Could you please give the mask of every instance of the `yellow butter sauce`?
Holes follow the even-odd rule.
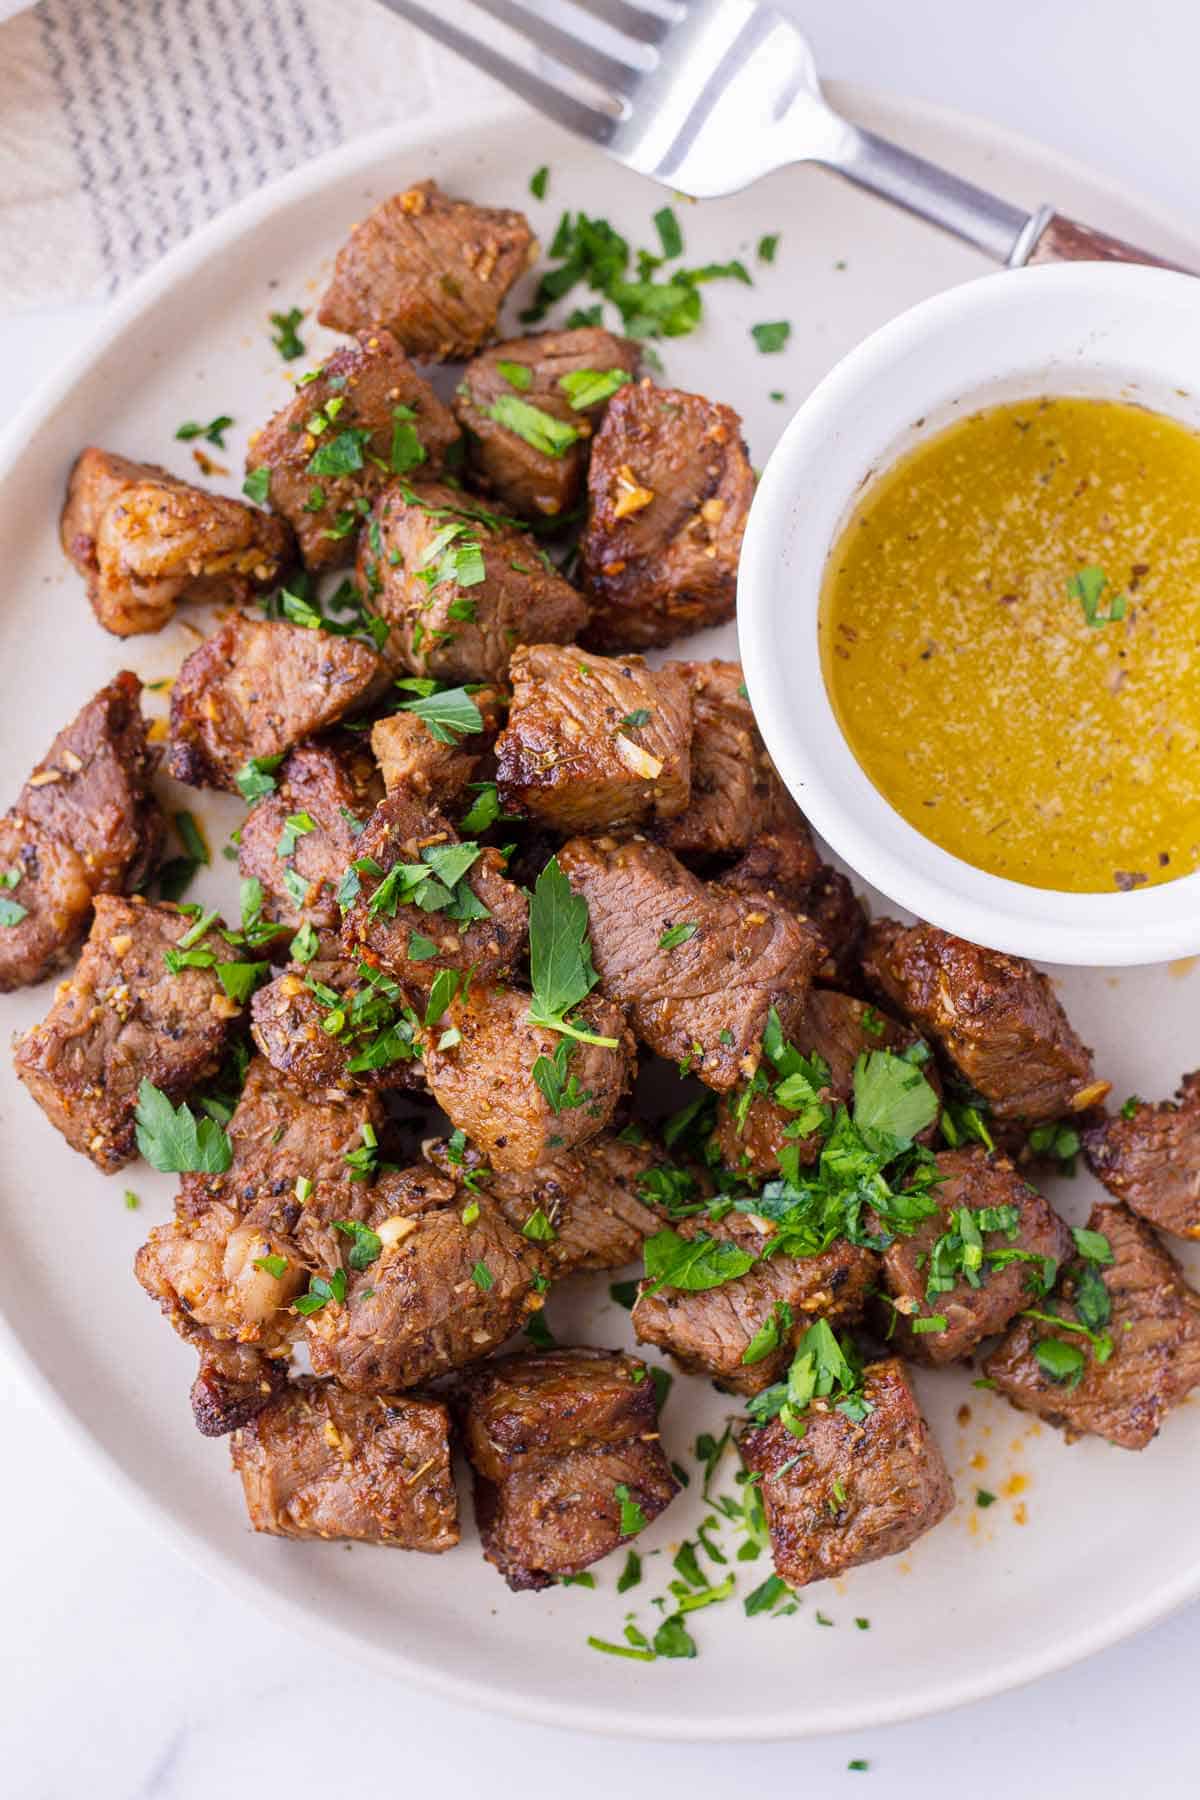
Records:
[[[1200,867],[1200,437],[1178,422],[1122,401],[1039,399],[982,410],[917,445],[869,487],[831,553],[823,585],[819,629],[824,679],[839,723],[863,770],[892,805],[925,836],[980,869],[1034,886],[1076,892],[1110,891],[1170,880]]]

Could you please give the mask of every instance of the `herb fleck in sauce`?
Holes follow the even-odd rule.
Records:
[[[824,677],[838,719],[861,766],[890,803],[924,835],[978,868],[1033,886],[1077,892],[1113,891],[1171,880],[1200,867],[1200,437],[1175,421],[1122,402],[1046,398],[985,410],[917,446],[869,488],[830,556],[821,603],[820,636]]]

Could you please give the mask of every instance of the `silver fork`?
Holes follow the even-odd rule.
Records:
[[[1065,260],[1118,260],[1178,267],[1126,243],[1069,219],[1045,204],[1031,214],[841,117],[824,101],[808,41],[786,15],[760,0],[568,0],[558,14],[598,22],[613,50],[602,49],[564,23],[553,23],[517,0],[472,0],[476,10],[495,19],[525,42],[517,57],[439,16],[420,0],[383,0],[384,4],[563,126],[641,174],[697,199],[729,194],[788,164],[814,161],[980,249],[1006,266]]]

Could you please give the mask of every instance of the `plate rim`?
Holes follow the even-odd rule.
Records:
[[[519,1695],[433,1668],[398,1645],[385,1651],[325,1614],[321,1633],[356,1662],[457,1703],[548,1727],[640,1740],[719,1742],[799,1740],[902,1723],[994,1697],[1070,1667],[1160,1621],[1200,1595],[1200,1542],[1195,1560],[1097,1625],[1066,1632],[1038,1651],[1025,1648],[985,1674],[955,1680],[942,1677],[891,1702],[831,1706],[816,1720],[784,1712],[746,1716],[733,1711],[695,1718],[675,1710],[635,1712],[598,1700],[588,1704]],[[410,150],[425,134],[427,120],[379,127],[297,167],[215,216],[128,286],[70,355],[41,382],[0,433],[0,496],[30,433],[64,402],[114,336],[128,328],[215,253],[275,212],[309,197],[326,185]],[[313,1621],[309,1606],[285,1596],[269,1579],[232,1564],[218,1547],[149,1496],[93,1427],[83,1406],[48,1373],[0,1304],[0,1344],[112,1490],[123,1495],[159,1538],[194,1567],[283,1626],[311,1633]],[[883,111],[900,120],[934,125],[1005,152],[1024,155],[1102,190],[1116,202],[1137,211],[1149,226],[1194,242],[1197,231],[1171,209],[1146,200],[1134,188],[1025,133],[944,104],[859,84],[830,81],[823,86],[835,105],[848,113]],[[471,119],[453,124],[445,135],[539,116],[501,94],[494,106],[478,105]]]

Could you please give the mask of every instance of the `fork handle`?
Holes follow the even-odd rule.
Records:
[[[873,133],[841,120],[834,147],[820,159],[854,182],[981,249],[997,261],[1010,266],[1061,261],[1122,261],[1176,269],[1181,266],[1063,216],[1047,206],[1032,214]]]
[[[1076,221],[1044,206],[1029,222],[1025,242],[1019,244],[1011,260],[1014,266],[1071,261],[1118,261],[1165,268],[1196,274],[1182,265],[1154,255],[1123,240]]]

